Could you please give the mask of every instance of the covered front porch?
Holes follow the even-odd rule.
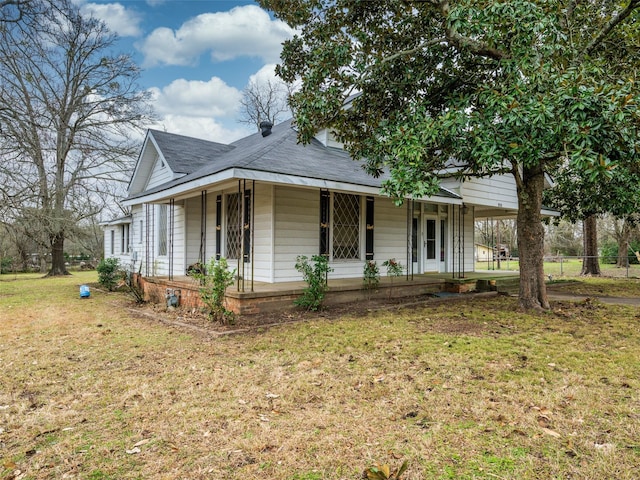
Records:
[[[377,289],[364,289],[362,278],[328,279],[329,290],[325,298],[324,305],[332,305],[353,302],[364,302],[377,300],[406,298],[428,295],[438,296],[461,294],[474,291],[495,291],[510,292],[517,291],[519,283],[518,272],[492,272],[468,272],[461,276],[448,273],[433,273],[395,277],[381,277]],[[239,280],[227,289],[226,296],[227,308],[240,315],[248,315],[267,312],[291,310],[295,308],[294,300],[300,296],[306,286],[306,282],[298,281],[271,283]],[[201,306],[198,280],[188,276],[174,276],[172,280],[167,277],[139,277],[139,282],[145,293],[145,299],[157,303],[165,303],[172,294],[177,298],[178,306],[185,308],[197,308]]]

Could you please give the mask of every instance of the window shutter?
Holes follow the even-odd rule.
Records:
[[[251,239],[251,190],[245,190],[244,195],[244,213],[243,224],[244,246],[244,262],[250,262],[250,255],[251,247],[250,249]]]
[[[222,195],[217,195],[216,200],[216,236],[215,257],[218,261],[221,257],[221,230],[222,208]]]
[[[326,190],[320,190],[320,226],[319,230],[320,240],[320,248],[319,255],[329,256],[329,235],[330,231],[329,227],[330,215],[330,192]]]
[[[366,217],[365,244],[365,248],[366,260],[374,260],[374,197],[370,196],[366,196]]]

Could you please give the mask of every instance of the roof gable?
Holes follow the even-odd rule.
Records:
[[[169,182],[197,170],[225,152],[233,150],[233,146],[185,136],[149,129],[145,138],[128,190],[129,196],[136,195],[156,186],[161,183]]]

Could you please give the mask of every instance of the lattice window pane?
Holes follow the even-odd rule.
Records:
[[[229,259],[238,259],[240,254],[241,244],[241,231],[242,227],[240,219],[241,218],[240,203],[240,194],[237,193],[227,195],[226,235],[226,257]]]
[[[160,205],[158,217],[158,236],[159,240],[158,249],[159,249],[158,254],[162,256],[167,255],[167,221],[168,213],[167,205]]]
[[[334,193],[333,218],[333,259],[360,259],[360,196],[354,195]]]

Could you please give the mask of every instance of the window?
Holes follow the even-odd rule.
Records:
[[[120,248],[121,253],[128,253],[129,249],[129,228],[130,228],[129,224],[124,224],[122,225],[121,226],[121,236],[120,234],[121,240],[121,250]]]
[[[110,255],[114,255],[115,251],[115,231],[116,230],[112,229],[110,231]]]
[[[158,255],[163,256],[167,256],[167,222],[168,212],[167,205],[160,205],[159,209],[158,222]]]
[[[426,257],[428,260],[432,260],[436,258],[436,219],[427,219],[426,224]]]
[[[360,259],[360,197],[356,195],[338,193],[334,193],[333,204],[333,234],[332,249],[333,259],[337,260],[344,259]]]
[[[231,259],[239,259],[241,250],[244,242],[244,261],[249,261],[250,243],[251,239],[250,232],[251,206],[251,191],[247,190],[244,194],[244,205],[242,205],[241,198],[241,193],[228,194],[226,197],[226,258]]]

